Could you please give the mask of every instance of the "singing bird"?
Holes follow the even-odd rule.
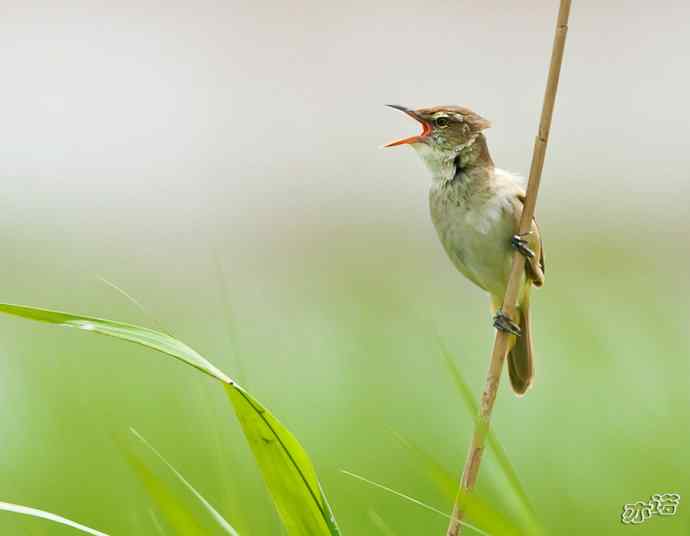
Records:
[[[525,197],[524,180],[520,177],[495,167],[489,152],[484,132],[491,123],[468,108],[453,106],[443,106],[413,110],[397,105],[388,105],[407,114],[421,124],[422,132],[418,135],[388,143],[386,147],[409,145],[415,150],[431,173],[432,181],[429,196],[431,217],[442,245],[456,268],[471,281],[490,294],[494,328],[511,333],[511,343],[508,358],[508,373],[513,390],[519,395],[524,394],[532,384],[534,375],[529,295],[531,286],[541,287],[544,282],[544,261],[542,245],[538,227],[533,220],[530,232],[525,235],[516,235]],[[521,252],[525,259],[525,275],[520,287],[516,319],[511,320],[501,309],[512,264],[513,248]]]

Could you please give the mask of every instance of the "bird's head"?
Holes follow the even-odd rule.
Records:
[[[408,144],[419,150],[426,152],[430,149],[434,152],[457,155],[463,149],[472,145],[482,131],[490,126],[490,122],[467,108],[455,106],[439,106],[414,110],[398,105],[387,105],[393,108],[402,111],[420,123],[423,129],[420,134],[388,143],[385,147],[390,147]]]
[[[383,147],[390,147],[404,145],[412,146],[430,169],[435,179],[449,180],[453,178],[458,169],[482,160],[486,163],[492,164],[482,133],[483,130],[490,127],[490,122],[467,108],[455,106],[440,106],[414,110],[398,105],[387,105],[393,108],[402,111],[420,123],[423,131],[417,135],[391,142]],[[480,139],[482,143],[475,143]]]

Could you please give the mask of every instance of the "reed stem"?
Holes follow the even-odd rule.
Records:
[[[480,401],[479,412],[460,483],[459,490],[454,503],[451,519],[446,536],[457,536],[461,534],[464,511],[463,498],[473,491],[476,482],[485,446],[485,441],[489,427],[505,358],[509,350],[510,334],[497,330],[485,385]],[[518,233],[529,233],[534,213],[545,157],[560,74],[566,38],[571,4],[571,0],[561,0],[558,16],[545,94],[539,127],[534,146],[525,201]],[[520,252],[515,251],[502,310],[511,318],[515,317],[519,289],[524,273],[524,258]]]

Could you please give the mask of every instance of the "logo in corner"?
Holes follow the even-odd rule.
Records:
[[[665,493],[661,494],[657,493],[652,496],[648,502],[638,501],[634,503],[625,504],[621,516],[621,520],[623,524],[629,524],[638,525],[643,523],[654,515],[665,516],[665,517],[674,516],[677,512],[680,500],[680,494],[676,493]]]

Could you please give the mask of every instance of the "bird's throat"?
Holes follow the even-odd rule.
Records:
[[[413,147],[431,173],[433,181],[442,183],[452,180],[456,172],[455,158],[457,156],[455,152],[440,150],[431,145],[424,143],[416,143]]]
[[[484,135],[480,133],[465,145],[450,150],[423,143],[414,144],[413,147],[424,162],[431,173],[433,182],[441,185],[463,180],[464,177],[479,176],[491,173],[494,167]]]

